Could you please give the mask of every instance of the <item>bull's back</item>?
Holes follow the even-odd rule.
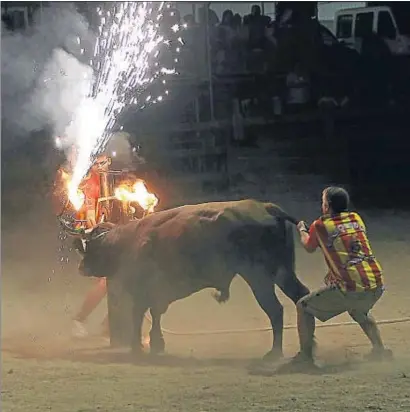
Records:
[[[208,271],[210,266],[224,266],[229,259],[243,259],[269,254],[269,250],[278,240],[278,220],[266,211],[266,204],[253,200],[244,200],[229,202],[216,202],[194,205],[187,205],[154,214],[142,220],[139,225],[139,237],[148,239],[141,247],[146,250],[145,256],[155,259],[160,258],[163,267],[169,270],[184,270],[191,269]]]
[[[213,240],[219,239],[224,240],[235,230],[246,226],[261,226],[268,227],[275,223],[275,219],[267,211],[264,203],[253,200],[241,200],[243,201],[221,202],[213,202],[195,205],[187,205],[154,214],[144,219],[141,223],[146,225],[147,230],[157,235],[159,240],[166,239],[182,240],[185,238],[191,240],[193,239],[202,243],[204,239],[210,236],[217,237]]]

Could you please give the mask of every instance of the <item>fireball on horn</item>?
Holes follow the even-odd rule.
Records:
[[[119,185],[115,190],[114,194],[117,199],[121,201],[134,202],[138,203],[144,211],[144,213],[152,213],[157,205],[158,203],[158,199],[153,193],[149,193],[143,180],[139,179],[134,183],[128,182],[124,182]]]

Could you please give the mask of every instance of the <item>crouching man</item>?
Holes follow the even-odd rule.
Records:
[[[384,347],[377,324],[369,312],[384,292],[384,283],[382,269],[378,261],[373,254],[366,232],[366,228],[359,214],[348,210],[349,196],[344,189],[337,187],[329,187],[322,192],[322,216],[311,224],[309,230],[304,222],[299,223],[298,228],[302,245],[310,254],[319,247],[323,252],[329,271],[325,279],[325,286],[304,297],[297,303],[298,325],[298,330],[300,342],[300,353],[292,360],[292,364],[314,365],[313,353],[314,345],[315,317],[323,322],[347,311],[359,325],[372,344],[372,350],[368,358],[378,359],[391,358],[393,353]]]

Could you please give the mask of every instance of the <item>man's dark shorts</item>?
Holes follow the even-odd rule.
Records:
[[[369,312],[382,295],[385,289],[381,287],[371,291],[355,292],[343,292],[336,286],[325,286],[317,290],[302,298],[298,303],[304,310],[323,322],[324,322],[347,311],[353,319],[358,323],[362,323],[367,320]]]

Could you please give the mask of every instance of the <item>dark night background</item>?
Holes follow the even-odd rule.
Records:
[[[323,26],[311,22],[310,16],[315,15],[317,4],[313,2],[293,3],[294,17],[287,29],[274,26],[277,47],[252,46],[250,50],[243,38],[229,43],[229,52],[222,30],[214,23],[211,4],[209,15],[209,28],[204,27],[205,14],[199,2],[197,6],[197,21],[189,26],[184,35],[186,42],[177,67],[181,74],[171,81],[169,99],[160,106],[149,107],[142,112],[128,111],[122,121],[136,143],[141,143],[147,161],[158,180],[163,175],[175,175],[175,182],[196,179],[197,185],[216,192],[218,187],[224,191],[235,182],[237,175],[232,177],[228,158],[239,146],[241,153],[256,152],[258,141],[271,139],[278,156],[285,160],[284,167],[293,175],[307,174],[322,176],[326,181],[345,185],[351,190],[355,205],[370,208],[407,208],[409,197],[407,189],[409,176],[408,154],[409,150],[408,118],[410,95],[408,59],[394,56],[373,35],[365,39],[369,45],[361,55],[334,41],[326,41],[326,36],[318,34]],[[42,177],[43,182],[33,182],[43,193],[47,191],[50,170],[44,170],[41,164],[56,164],[61,160],[49,146],[50,140],[45,131],[39,131],[32,136],[9,144],[7,132],[3,133],[2,174],[3,212],[11,205],[8,190],[16,187],[16,182]],[[296,64],[302,65],[310,80],[310,101],[296,110],[283,104],[280,116],[273,112],[273,97],[286,95],[286,76]],[[75,7],[93,24],[93,12],[97,3],[77,2]],[[232,126],[234,101],[239,102],[242,125],[239,134]],[[318,105],[320,98],[334,98],[339,101],[347,96],[350,102],[345,106],[328,104]],[[207,60],[211,60],[213,96],[213,114],[210,107],[209,82],[209,71],[204,69]],[[282,2],[276,10],[276,21],[280,19],[289,4]],[[184,16],[177,14],[169,18],[170,23],[187,21],[191,16]],[[32,165],[27,177],[21,168],[22,156]],[[25,2],[2,2],[2,8],[21,5]],[[199,146],[209,141],[215,146],[205,152]],[[209,52],[203,42],[208,32],[210,39]],[[170,52],[162,54],[165,60],[175,58]],[[234,63],[238,53],[242,59],[241,64]],[[219,64],[218,57],[224,54],[224,64]],[[38,4],[30,2],[30,7],[34,9]],[[230,63],[237,66],[233,71]],[[158,124],[167,125],[159,129]],[[16,212],[15,205],[10,207]]]

